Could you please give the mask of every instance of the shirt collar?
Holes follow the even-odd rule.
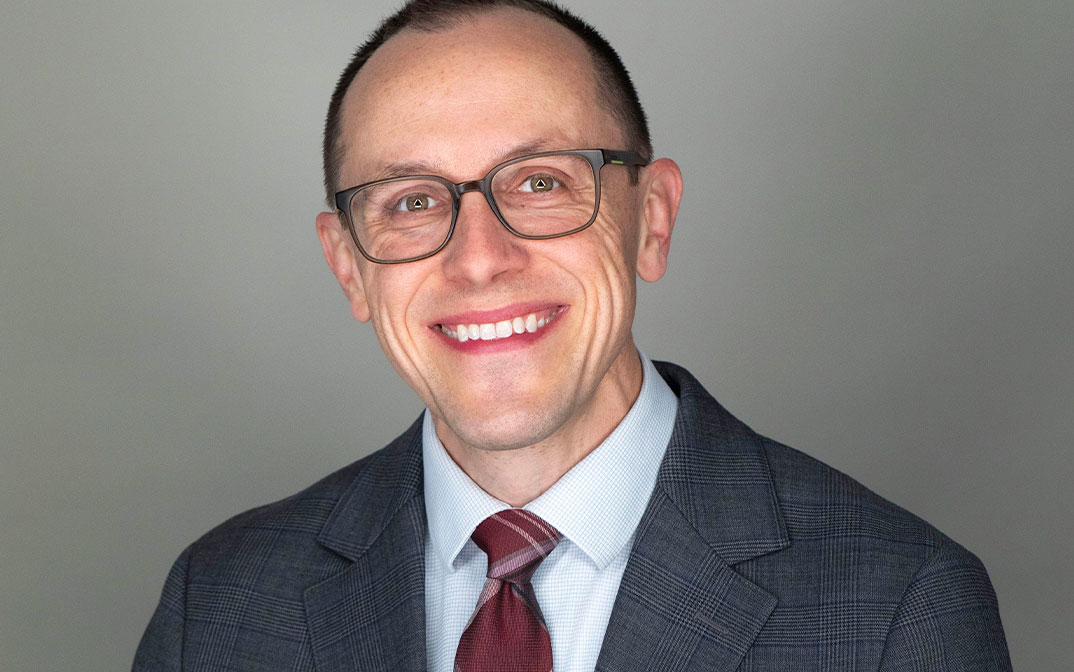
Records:
[[[579,547],[602,570],[631,539],[647,505],[674,423],[678,400],[647,357],[639,352],[643,369],[643,382],[638,398],[621,422],[603,442],[540,496],[524,507],[552,525],[567,539]],[[510,506],[486,493],[465,474],[451,458],[436,435],[430,415],[426,410],[423,423],[424,490],[430,542],[433,550],[450,569],[472,533],[485,518]]]

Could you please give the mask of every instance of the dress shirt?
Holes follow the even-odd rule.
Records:
[[[636,529],[650,497],[673,427],[678,400],[646,356],[640,354],[644,376],[639,396],[622,421],[606,439],[543,494],[523,507],[547,521],[564,536],[536,571],[531,581],[548,627],[556,672],[592,672],[596,663]],[[423,426],[424,493],[428,524],[425,562],[426,640],[429,671],[452,672],[457,646],[486,579],[487,557],[469,537],[483,519],[510,506],[486,493],[466,475],[450,457],[439,440],[427,410]]]

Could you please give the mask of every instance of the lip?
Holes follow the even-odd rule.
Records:
[[[566,305],[553,302],[522,302],[490,310],[473,310],[442,316],[427,326],[438,330],[441,325],[453,329],[460,324],[470,324],[493,323],[520,316],[524,317],[531,313],[550,312],[556,310],[562,311],[566,309]]]

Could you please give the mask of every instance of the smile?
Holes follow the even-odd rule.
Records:
[[[544,313],[530,313],[495,322],[475,324],[459,324],[452,327],[445,325],[439,325],[441,332],[451,338],[456,339],[462,343],[472,340],[479,340],[488,341],[508,338],[512,336],[528,333],[533,333],[541,329],[551,322],[561,311],[561,307],[557,307]]]

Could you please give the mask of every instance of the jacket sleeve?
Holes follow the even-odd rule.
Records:
[[[932,552],[915,574],[904,594],[890,625],[880,666],[881,672],[929,672],[937,670],[948,672],[987,672],[1012,670],[1009,655],[999,615],[997,599],[985,568],[976,556],[952,541],[947,541]]]
[[[132,667],[132,672],[178,672],[184,668],[182,658],[186,610],[186,599],[188,576],[188,558],[190,549],[187,549],[175,562],[166,580],[160,601],[139,644]]]

